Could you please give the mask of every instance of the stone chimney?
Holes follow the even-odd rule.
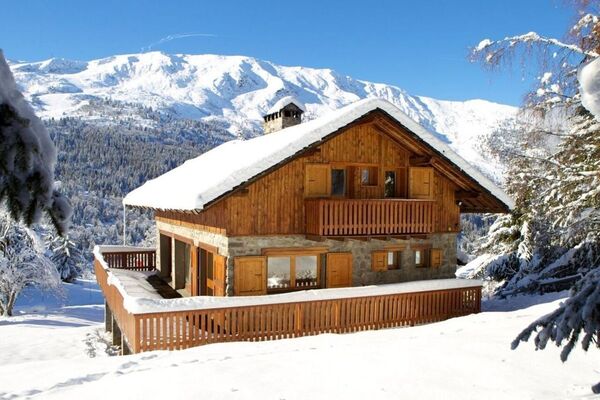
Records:
[[[264,117],[263,129],[265,134],[271,133],[289,127],[300,124],[301,122],[301,117],[305,110],[303,104],[291,96],[287,96],[276,102],[274,106],[269,109]]]

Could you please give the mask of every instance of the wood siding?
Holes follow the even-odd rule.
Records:
[[[333,168],[346,168],[347,190],[347,198],[366,199],[384,199],[384,171],[396,171],[397,179],[396,194],[406,193],[407,175],[410,165],[409,160],[415,154],[403,146],[400,138],[393,139],[382,131],[373,121],[365,121],[349,128],[325,142],[307,155],[296,158],[253,182],[243,189],[220,200],[199,213],[186,213],[158,211],[156,215],[158,219],[172,223],[231,236],[287,234],[306,234],[305,213],[305,192],[306,180],[305,171],[307,166],[322,163],[328,164]],[[454,193],[458,188],[453,182],[435,170],[433,185],[435,205],[434,226],[431,232],[457,232],[459,228],[459,208],[456,204]],[[375,167],[378,173],[375,185],[361,185],[361,169]]]

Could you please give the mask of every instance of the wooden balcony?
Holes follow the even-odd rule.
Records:
[[[412,234],[425,234],[434,232],[436,206],[433,200],[379,199],[305,199],[306,233],[310,235],[325,236],[366,236]]]

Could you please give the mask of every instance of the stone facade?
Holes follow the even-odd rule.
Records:
[[[430,279],[453,278],[456,268],[456,245],[457,237],[456,233],[449,233],[431,234],[425,239],[416,238],[379,240],[374,238],[368,241],[348,239],[342,241],[338,240],[313,241],[306,239],[304,235],[250,236],[227,237],[223,235],[216,234],[158,221],[157,225],[158,229],[192,239],[195,244],[204,243],[218,248],[219,254],[227,257],[227,263],[226,282],[228,295],[233,295],[233,258],[239,256],[260,255],[263,248],[294,247],[327,247],[329,252],[351,252],[353,257],[353,285],[357,286]],[[381,271],[372,271],[372,251],[382,250],[390,246],[402,246],[400,269]],[[437,248],[442,250],[442,264],[440,268],[420,267],[415,267],[414,252],[415,248]],[[157,254],[157,260],[160,260],[160,254]]]

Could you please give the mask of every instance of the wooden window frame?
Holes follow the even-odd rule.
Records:
[[[321,255],[327,252],[328,249],[324,247],[313,247],[311,248],[266,248],[261,250],[261,254],[266,257],[266,273],[265,277],[266,281],[265,285],[268,294],[282,293],[320,288],[321,286],[321,268],[322,266]],[[290,261],[290,286],[286,288],[268,288],[268,257],[289,257]],[[314,286],[296,287],[296,257],[300,256],[314,256],[316,259],[316,283]]]
[[[379,165],[369,165],[367,166],[360,166],[359,168],[360,178],[360,182],[361,186],[366,187],[377,187],[380,179],[379,174]],[[363,182],[363,171],[368,171],[368,183]]]
[[[431,248],[432,247],[424,246],[422,247],[414,247],[413,250],[413,262],[415,266],[415,268],[430,268],[430,261],[429,252]],[[416,261],[416,255],[417,251],[421,251],[421,263],[417,264]]]
[[[381,250],[373,251],[371,254],[371,261],[372,259],[371,269],[378,272],[385,271],[400,270],[402,267],[402,253],[404,250],[404,246],[397,246],[395,247],[385,248]],[[395,263],[389,264],[389,254],[393,252],[394,262]]]
[[[348,193],[348,169],[344,166],[335,165],[331,165],[330,168],[330,185],[329,192],[331,197],[336,198],[346,198]],[[344,172],[344,187],[343,194],[339,195],[340,194],[334,194],[333,191],[333,171],[335,170],[343,170]]]

